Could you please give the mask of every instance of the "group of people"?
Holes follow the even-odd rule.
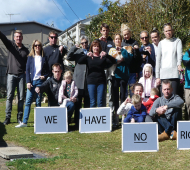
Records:
[[[50,45],[43,49],[40,41],[34,40],[30,54],[22,42],[23,37],[21,31],[15,31],[14,38],[15,42],[10,41],[0,31],[0,38],[8,50],[7,87],[6,118],[4,122],[5,126],[10,123],[12,103],[15,87],[17,87],[18,93],[18,113],[17,117],[19,124],[15,127],[26,127],[30,112],[30,108],[34,94],[36,93],[36,106],[40,108],[42,93],[45,92],[48,94],[48,106],[54,106],[67,107],[68,113],[68,119],[70,123],[73,112],[75,111],[75,123],[78,128],[79,122],[79,111],[82,106],[82,101],[84,101],[84,108],[93,107],[106,107],[106,95],[108,86],[109,100],[109,106],[111,109],[113,117],[113,126],[119,125],[119,115],[127,115],[123,122],[150,122],[154,121],[158,122],[159,137],[159,141],[170,139],[176,139],[176,122],[182,118],[181,108],[184,102],[177,94],[180,80],[182,56],[182,44],[180,39],[174,37],[174,31],[171,24],[165,24],[163,30],[165,37],[161,42],[159,31],[155,28],[150,34],[152,45],[149,41],[149,33],[145,30],[140,33],[140,40],[143,45],[139,47],[138,43],[132,38],[132,32],[130,28],[124,24],[121,25],[121,34],[114,34],[113,40],[109,35],[109,26],[103,22],[100,28],[101,37],[93,41],[89,44],[88,37],[81,35],[80,42],[80,47],[77,43],[68,52],[65,47],[56,45],[58,36],[56,32],[52,31],[49,34],[49,39]],[[73,75],[70,71],[64,72],[63,57],[67,52],[66,60],[75,61],[75,69]],[[26,76],[27,90],[23,121],[22,122],[23,111],[25,72],[26,70]],[[189,69],[189,51],[184,56],[184,61]],[[188,81],[185,86],[190,86]],[[121,105],[119,107],[119,101],[121,101]],[[185,72],[189,73],[188,68]]]

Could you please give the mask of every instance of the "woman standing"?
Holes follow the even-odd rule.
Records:
[[[169,23],[168,23],[164,25],[164,34],[166,38],[161,41],[160,42],[158,46],[158,51],[156,61],[156,72],[157,84],[161,84],[161,80],[162,81],[165,79],[167,79],[171,81],[172,82],[173,92],[175,94],[177,94],[180,81],[181,62],[182,60],[182,43],[180,39],[178,38],[173,37],[174,31],[171,24]]]
[[[48,66],[46,58],[43,51],[41,42],[37,40],[34,40],[33,42],[31,51],[28,56],[26,67],[26,76],[27,90],[25,107],[24,112],[23,122],[20,122],[20,124],[14,127],[20,128],[18,127],[25,127],[27,126],[27,122],[29,117],[31,104],[33,99],[33,96],[35,92],[35,88],[41,86],[41,85],[47,77],[48,75]],[[41,100],[42,94],[38,95],[36,92],[36,107],[41,107]]]
[[[106,78],[105,74],[104,69],[107,68],[107,65],[111,65],[116,63],[116,60],[112,57],[108,55],[105,55],[105,52],[101,53],[102,49],[99,41],[96,40],[92,42],[89,52],[90,51],[92,55],[90,58],[88,55],[84,55],[78,60],[78,64],[86,64],[88,69],[87,80],[87,84],[90,100],[90,107],[96,107],[96,99],[97,101],[97,106],[99,107],[103,107],[103,103],[104,93],[106,86]]]

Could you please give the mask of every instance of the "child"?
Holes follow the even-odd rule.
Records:
[[[154,75],[152,75],[153,73],[153,68],[151,64],[145,64],[143,68],[143,77],[140,78],[139,83],[141,83],[143,85],[144,89],[144,93],[142,94],[143,102],[145,102],[149,99],[151,90],[152,88],[157,86],[156,82],[156,78],[152,76]]]
[[[146,111],[146,107],[142,104],[141,97],[140,95],[136,94],[132,96],[132,104],[133,104],[127,115],[128,116],[124,119],[124,123],[129,122],[133,123],[138,122],[144,122],[145,120],[146,115],[147,115]]]
[[[65,72],[64,76],[64,80],[62,80],[62,83],[59,90],[58,102],[61,104],[60,107],[66,107],[67,102],[69,101],[73,102],[71,101],[78,96],[78,90],[77,86],[76,86],[74,81],[72,79],[73,75],[72,77],[72,72],[70,71],[66,71],[68,72]]]
[[[148,115],[153,105],[154,101],[158,98],[159,98],[158,93],[159,95],[159,90],[156,88],[152,88],[151,91],[150,95],[151,95],[149,99],[145,102],[143,102],[143,104],[147,109],[147,110]]]

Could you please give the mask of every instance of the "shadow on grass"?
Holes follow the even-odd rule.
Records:
[[[7,143],[4,141],[3,137],[6,133],[7,134],[5,126],[1,121],[0,123],[0,147],[7,147]]]

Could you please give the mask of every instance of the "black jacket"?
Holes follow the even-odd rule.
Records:
[[[26,69],[27,56],[29,53],[29,51],[23,44],[21,48],[18,47],[15,42],[8,40],[6,36],[2,33],[0,31],[0,38],[6,47],[8,51],[7,68],[7,73],[10,74],[20,74],[25,73]]]
[[[113,40],[110,36],[107,38],[107,42],[99,40],[100,39],[96,39],[100,42],[102,49],[102,51],[105,51],[108,55],[110,48],[116,47],[115,46]]]

